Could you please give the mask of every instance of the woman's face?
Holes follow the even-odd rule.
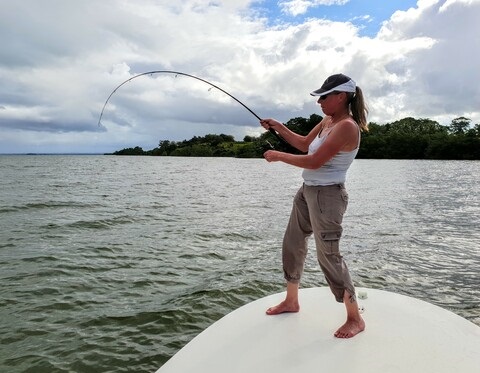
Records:
[[[324,114],[329,116],[335,113],[339,108],[342,102],[342,98],[341,94],[345,92],[335,92],[335,91],[326,95],[320,96],[317,102],[321,107]]]

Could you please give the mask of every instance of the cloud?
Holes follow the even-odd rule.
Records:
[[[471,83],[471,78],[477,74],[480,60],[480,39],[473,36],[480,11],[480,1],[450,0],[445,2],[441,1],[419,1],[418,8],[396,13],[389,22],[385,23],[378,37],[388,43],[396,42],[400,40],[424,40],[426,48],[422,48],[400,60],[399,65],[402,70],[402,80],[395,85],[396,90],[403,93],[402,106],[392,100],[392,104],[397,105],[397,115],[424,116],[444,122],[467,113],[478,122],[480,118],[478,106],[480,99],[480,89]]]
[[[322,5],[326,6],[335,5],[343,5],[349,2],[351,0],[288,0],[284,1],[279,1],[279,5],[284,13],[289,15],[296,16],[306,13],[309,9]]]
[[[477,0],[448,0],[444,2],[444,4],[439,8],[440,12],[446,11],[448,8],[449,7],[453,5],[454,6],[461,4],[469,5],[473,5],[476,1]]]
[[[208,2],[188,0],[182,2],[142,0],[120,2],[109,0],[100,2],[87,0],[81,2],[24,0],[4,4],[0,18],[0,80],[0,137],[12,139],[14,133],[42,144],[58,144],[58,149],[86,140],[87,133],[96,137],[95,142],[85,141],[84,147],[102,146],[117,149],[124,145],[155,146],[160,139],[180,140],[210,132],[235,134],[240,139],[246,134],[260,134],[261,130],[255,117],[232,99],[207,85],[189,78],[160,75],[139,78],[121,87],[107,104],[100,128],[98,121],[103,104],[114,87],[138,73],[153,70],[178,70],[209,80],[238,98],[261,117],[275,117],[284,121],[296,116],[307,116],[320,110],[308,93],[319,86],[328,75],[339,72],[352,76],[364,90],[371,110],[370,120],[383,123],[409,116],[433,118],[446,125],[455,117],[464,115],[480,123],[480,91],[473,80],[480,64],[480,50],[477,21],[480,11],[480,0],[419,0],[417,6],[405,11],[399,11],[385,21],[376,37],[360,36],[358,28],[351,23],[311,18],[299,24],[280,23],[273,26],[251,9],[252,1],[224,1]],[[283,9],[298,9],[320,5],[318,1],[283,1]],[[0,142],[0,152],[4,151],[5,142]]]

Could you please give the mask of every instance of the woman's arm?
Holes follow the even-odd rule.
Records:
[[[353,142],[358,142],[358,138],[359,134],[358,127],[353,121],[347,119],[336,124],[329,134],[324,142],[315,153],[299,155],[270,150],[264,153],[264,156],[267,161],[271,162],[280,161],[295,166],[308,169],[316,169],[322,166],[339,152],[350,146]],[[310,137],[310,134],[306,136],[306,138]]]
[[[274,119],[264,119],[260,121],[262,126],[266,129],[273,129],[278,132],[281,137],[291,145],[297,149],[305,153],[308,151],[308,146],[319,133],[323,125],[324,119],[312,129],[308,135],[304,136],[295,133],[283,124]]]

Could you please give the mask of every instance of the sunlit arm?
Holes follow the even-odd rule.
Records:
[[[287,142],[295,148],[305,153],[308,151],[308,147],[315,137],[319,132],[321,127],[321,123],[314,127],[310,133],[306,136],[300,135],[290,130],[288,127],[274,119],[264,119],[260,121],[262,126],[266,129],[273,129]]]
[[[291,165],[307,169],[318,169],[335,156],[338,152],[343,151],[345,147],[351,142],[352,136],[358,136],[358,128],[347,121],[345,122],[339,123],[333,128],[323,144],[319,148],[315,153],[309,154],[303,154],[299,155],[286,153],[272,150],[265,152],[264,156],[267,161],[272,162],[280,161]],[[309,134],[306,138],[310,138]]]
[[[326,152],[322,152],[324,147],[323,145],[316,153],[307,155],[308,154],[302,154],[300,155],[281,152],[280,151],[270,150],[264,153],[265,159],[269,162],[274,162],[278,161],[295,166],[307,169],[315,169],[319,168],[329,160],[335,153],[328,158]]]

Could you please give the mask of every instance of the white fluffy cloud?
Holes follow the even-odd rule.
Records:
[[[283,1],[279,1],[279,5],[283,12],[295,16],[306,13],[310,9],[308,8],[316,7],[320,5],[342,5],[348,2],[350,0],[285,0]]]
[[[480,58],[480,39],[478,35],[479,29],[477,21],[480,14],[480,1],[451,0],[447,1],[422,0],[418,2],[418,8],[396,13],[383,27],[377,39],[384,40],[388,43],[407,40],[412,41],[418,38],[424,39],[425,47],[404,57],[396,66],[403,78],[394,88],[403,95],[402,104],[398,105],[393,97],[391,104],[396,106],[396,116],[408,115],[432,118],[445,123],[457,116],[465,115],[480,122],[480,89],[476,84],[472,84],[478,73]]]
[[[324,19],[310,19],[300,24],[273,25],[251,10],[252,1],[219,1],[211,2],[188,0],[180,2],[144,0],[128,1],[95,1],[23,0],[3,3],[0,18],[0,79],[0,152],[48,150],[48,146],[54,151],[108,151],[135,145],[154,147],[161,138],[178,140],[210,132],[232,134],[241,139],[243,135],[260,133],[257,121],[249,112],[226,96],[202,83],[188,78],[160,75],[139,78],[124,86],[113,96],[106,109],[101,128],[97,124],[104,101],[115,86],[139,72],[168,69],[190,73],[211,81],[234,95],[262,117],[271,116],[284,121],[296,116],[307,116],[320,110],[308,93],[319,86],[328,75],[339,72],[352,76],[364,90],[371,110],[371,120],[382,124],[408,116],[432,118],[446,124],[462,114],[480,123],[480,90],[475,80],[480,62],[479,28],[480,0],[419,0],[416,8],[397,12],[385,22],[376,37],[361,36],[355,26],[347,22],[335,22]],[[313,1],[282,1],[281,6],[293,14],[321,2]]]

